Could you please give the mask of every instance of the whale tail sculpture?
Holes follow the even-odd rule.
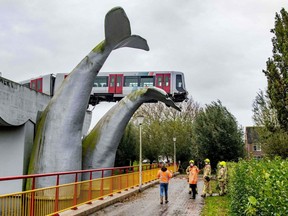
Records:
[[[142,49],[148,51],[149,49],[148,45],[145,39],[137,35],[131,35],[131,33],[130,22],[123,9],[119,7],[118,7],[111,9],[107,14],[105,20],[105,42],[107,47],[111,47],[113,49],[117,49],[123,47],[128,47]]]
[[[82,129],[86,110],[93,84],[96,76],[111,52],[115,49],[123,47],[128,47],[149,50],[146,40],[136,35],[131,35],[130,23],[123,9],[119,7],[110,10],[105,17],[105,40],[99,43],[74,69],[63,82],[41,115],[37,124],[36,133],[30,160],[28,174],[41,173],[48,173],[62,171],[80,170],[82,165],[82,148],[81,143]],[[54,178],[45,177],[37,179],[37,187],[46,187],[51,185],[55,182]],[[73,177],[69,176],[64,176],[60,183],[69,183],[74,181]],[[27,187],[29,190],[31,182],[27,181]],[[53,196],[53,194],[47,194],[47,196]]]

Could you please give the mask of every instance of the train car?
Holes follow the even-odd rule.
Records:
[[[99,72],[94,82],[90,97],[89,104],[95,105],[102,101],[114,102],[120,100],[127,95],[132,92],[140,88],[154,86],[163,89],[171,97],[174,102],[181,102],[187,99],[188,92],[186,91],[185,84],[184,74],[182,72],[170,71],[157,71],[153,72]],[[39,92],[47,94],[52,96],[59,87],[68,74],[62,73],[55,74],[57,75],[50,74],[36,78],[20,82],[21,84],[26,86]]]
[[[53,74],[44,75],[39,77],[26,80],[20,82],[18,82],[24,86],[34,90],[38,92],[52,96],[53,96],[55,92],[60,86],[63,81],[68,75],[67,73],[59,73],[55,75]]]
[[[176,102],[181,102],[187,99],[188,92],[186,91],[185,84],[184,75],[182,72],[170,71],[159,71],[155,72],[123,72],[99,73],[95,79],[93,88],[91,93],[90,102],[92,104],[96,104],[102,101],[116,101],[120,100],[127,95],[132,92],[140,88],[154,86],[162,89]]]
[[[18,83],[22,84],[24,86],[34,90],[38,92],[46,94],[52,96],[54,93],[54,87],[55,75],[51,74],[49,74],[47,75],[42,76],[35,78],[31,78],[33,79],[25,80]]]

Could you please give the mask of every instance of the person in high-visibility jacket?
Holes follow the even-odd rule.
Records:
[[[193,160],[190,161],[189,174],[189,187],[191,188],[192,192],[192,197],[189,198],[194,199],[196,198],[197,190],[196,191],[197,186],[198,176],[199,170],[197,166],[195,165]]]
[[[208,193],[211,197],[212,195],[212,191],[210,182],[211,178],[211,169],[210,160],[208,158],[204,160],[205,164],[205,166],[203,170],[203,180],[204,184],[203,191],[201,196],[205,198]]]
[[[217,175],[218,182],[220,189],[219,195],[221,196],[224,195],[225,191],[226,177],[227,177],[225,171],[225,167],[224,167],[226,163],[224,161],[220,161],[222,162],[219,162],[219,166],[218,177]]]
[[[227,186],[228,182],[228,174],[227,165],[225,161],[222,161],[222,162],[224,169],[224,180],[225,178],[224,185],[224,194],[228,193],[227,192],[227,190],[228,186],[227,188],[228,184]]]
[[[163,204],[163,198],[165,194],[165,203],[168,203],[168,186],[170,178],[173,176],[172,171],[171,172],[166,168],[165,163],[163,163],[161,169],[158,171],[157,176],[157,177],[160,181],[160,204]]]
[[[190,163],[194,163],[194,160],[190,160],[189,163],[189,164],[186,169],[187,178],[187,182],[189,182],[189,177]],[[192,192],[192,190],[190,186],[191,185],[188,185],[189,187],[189,194],[193,193]]]

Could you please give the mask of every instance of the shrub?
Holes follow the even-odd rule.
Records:
[[[230,164],[229,171],[229,192],[231,199],[231,209],[233,214],[240,215],[288,215],[288,161],[276,158],[273,160],[264,159],[259,161],[257,160],[241,161],[238,163]]]

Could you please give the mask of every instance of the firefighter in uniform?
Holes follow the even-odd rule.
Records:
[[[197,186],[198,176],[199,170],[197,166],[195,165],[193,160],[190,161],[189,172],[189,179],[188,177],[189,185],[190,189],[191,187],[192,193],[192,197],[190,197],[190,199],[194,199],[196,198],[197,190]]]
[[[208,193],[211,197],[212,195],[212,191],[210,182],[211,178],[211,169],[210,160],[208,158],[204,160],[205,164],[205,166],[203,170],[203,178],[204,184],[203,191],[201,196],[205,198]]]
[[[221,196],[224,195],[225,191],[225,184],[226,180],[225,167],[224,169],[225,162],[223,161],[222,160],[219,164],[219,169],[217,178],[218,180],[218,182],[220,189],[219,195]]]
[[[222,161],[224,169],[224,181],[225,179],[224,184],[224,194],[226,194],[227,193],[228,175],[227,165],[225,161]]]
[[[195,162],[192,160],[191,161],[190,159],[189,164],[186,169],[187,178],[187,182],[189,182],[189,178],[190,164]],[[191,194],[192,190],[190,186],[189,187],[189,194]]]

